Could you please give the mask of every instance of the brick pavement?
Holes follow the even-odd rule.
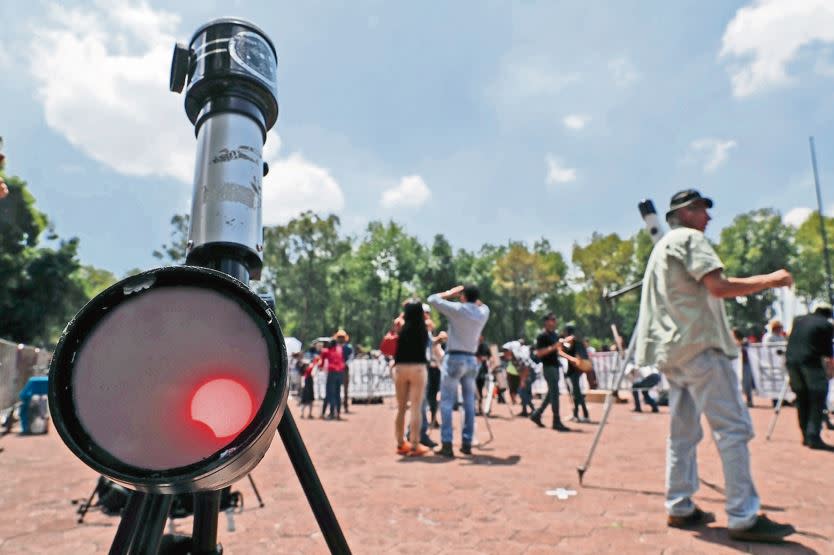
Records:
[[[801,448],[793,409],[785,408],[771,442],[763,439],[772,411],[764,405],[751,411],[758,436],[752,443],[754,473],[767,512],[775,519],[791,522],[803,532],[793,543],[778,547],[731,542],[726,535],[720,463],[708,434],[699,450],[700,475],[704,483],[696,499],[703,508],[717,512],[718,522],[699,532],[666,529],[662,503],[664,447],[668,418],[663,407],[661,415],[630,413],[630,405],[616,405],[593,464],[580,488],[575,467],[583,460],[596,426],[576,424],[577,433],[565,434],[539,428],[521,418],[508,419],[505,406],[496,406],[497,417],[490,420],[496,438],[472,457],[405,459],[395,456],[392,430],[394,411],[390,400],[384,405],[355,406],[345,421],[296,420],[354,553],[452,554],[643,553],[834,553],[834,522],[830,517],[834,504],[834,473],[825,471],[834,455]],[[27,437],[7,436],[0,441],[0,508],[0,553],[106,553],[119,521],[92,510],[84,524],[78,526],[71,500],[89,495],[97,476],[72,456],[52,429],[47,436]],[[227,553],[327,553],[326,548],[278,437],[253,475],[267,505],[260,509],[246,480],[234,486],[245,495],[246,509],[235,517],[236,531],[228,532],[221,514],[220,537]],[[562,501],[544,492],[561,487],[578,493]],[[177,521],[178,531],[190,531],[190,519]],[[479,417],[477,435],[486,440],[486,431]],[[602,405],[591,405],[592,417],[600,416]]]

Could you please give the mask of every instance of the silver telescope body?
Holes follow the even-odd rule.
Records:
[[[220,270],[242,280],[259,279],[263,264],[262,179],[268,170],[261,157],[267,133],[277,121],[277,55],[274,45],[263,31],[247,21],[225,17],[211,22],[196,31],[188,46],[178,44],[175,49],[170,84],[171,91],[181,92],[188,82],[185,99],[186,112],[195,127],[197,150],[190,228],[186,263]]]

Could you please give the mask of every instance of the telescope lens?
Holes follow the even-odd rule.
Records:
[[[286,403],[288,377],[284,342],[272,312],[245,285],[216,271],[191,267],[160,268],[119,282],[89,302],[69,325],[56,350],[50,373],[50,408],[63,441],[89,466],[118,482],[141,490],[163,493],[220,489],[242,476],[257,464],[268,448]]]

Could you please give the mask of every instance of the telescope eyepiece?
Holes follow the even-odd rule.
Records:
[[[208,23],[197,30],[188,45],[178,44],[174,48],[169,86],[171,92],[180,92],[186,87],[185,110],[190,120],[195,126],[195,133],[207,117],[206,111],[230,111],[253,117],[256,108],[262,115],[256,118],[264,134],[275,125],[278,115],[277,86],[277,53],[270,39],[260,28],[244,20],[235,18],[221,18]],[[253,104],[254,108],[242,109],[240,100]],[[223,101],[230,97],[237,98],[237,102]]]

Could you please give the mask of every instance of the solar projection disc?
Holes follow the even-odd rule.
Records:
[[[84,461],[109,477],[140,489],[182,491],[219,488],[242,476],[260,460],[270,443],[287,398],[285,344],[272,314],[261,300],[240,283],[220,273],[202,268],[179,267],[155,270],[116,284],[88,304],[68,327],[53,361],[50,398],[63,425],[56,424],[67,445]]]

